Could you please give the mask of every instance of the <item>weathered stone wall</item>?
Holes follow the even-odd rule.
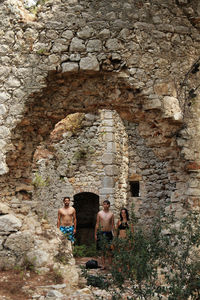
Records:
[[[167,208],[171,203],[172,199],[181,205],[180,200],[175,200],[172,196],[178,185],[186,186],[185,185],[188,179],[187,175],[183,176],[183,172],[181,162],[176,162],[173,160],[160,160],[155,154],[149,146],[145,144],[145,139],[140,136],[139,132],[138,125],[127,123],[126,126],[129,138],[129,181],[139,181],[140,185],[140,192],[139,197],[135,197],[131,196],[131,192],[128,193],[129,207],[133,204],[138,217],[143,219],[146,223],[150,218],[151,220],[159,210]],[[179,218],[182,212],[176,203],[172,203],[177,206],[174,208],[175,213]],[[181,194],[181,199],[186,198],[179,191],[179,197]],[[178,176],[180,172],[182,176]]]
[[[59,135],[60,131],[58,125],[58,130],[55,129],[52,133],[51,138],[51,142],[48,146],[54,154],[50,161],[48,156],[44,157],[43,154],[44,150],[39,148],[36,151],[34,156],[36,161],[35,172],[33,175],[33,181],[35,181],[36,188],[32,198],[38,201],[38,210],[47,215],[52,224],[55,224],[57,220],[57,209],[63,206],[63,196],[70,196],[73,204],[73,195],[83,192],[88,192],[98,194],[101,187],[101,179],[104,174],[102,160],[102,154],[106,145],[103,140],[102,121],[100,114],[75,114],[70,116],[81,120],[79,128],[75,129],[72,127],[69,131],[64,130],[60,137]],[[72,120],[67,120],[69,124]],[[43,199],[42,203],[39,199]]]
[[[0,160],[0,178],[1,200],[11,212],[21,220],[22,226],[16,230],[21,234],[29,226],[30,220],[37,220],[38,227],[42,232],[41,217],[37,215],[37,202],[47,198],[45,193],[40,193],[40,198],[32,200],[35,193],[33,176],[39,168],[35,165],[36,150],[41,149],[45,158],[53,164],[55,149],[47,148],[51,143],[51,133],[57,123],[74,113],[95,113],[100,109],[117,112],[122,120],[128,121],[127,133],[123,132],[123,125],[117,114],[115,138],[117,145],[117,155],[109,148],[112,144],[107,143],[103,159],[116,158],[117,164],[122,166],[119,181],[115,186],[115,175],[109,173],[112,163],[108,163],[99,192],[104,198],[111,193],[111,187],[119,200],[126,203],[129,191],[128,180],[128,149],[130,154],[130,168],[140,175],[143,188],[140,199],[139,212],[151,216],[154,209],[171,201],[170,207],[180,216],[187,207],[199,208],[200,133],[199,116],[200,112],[199,91],[199,57],[200,53],[199,14],[199,1],[184,1],[178,0],[158,1],[125,0],[98,1],[64,0],[50,1],[32,8],[32,12],[26,9],[22,0],[3,0],[0,7]],[[7,241],[3,234],[1,255],[4,257]],[[51,170],[55,177],[63,176],[60,165],[59,172],[55,174],[54,169]],[[41,160],[41,165],[48,178],[48,163],[43,166]],[[15,255],[14,261],[17,261],[17,249],[11,249]],[[53,195],[53,206],[58,206]],[[58,186],[59,193],[64,191]],[[39,235],[35,226],[34,233]],[[6,215],[5,209],[1,214]]]
[[[117,113],[109,110],[101,110],[96,114],[83,114],[77,113],[70,115],[58,123],[52,132],[50,142],[38,147],[34,154],[34,163],[33,182],[35,187],[32,199],[37,202],[37,209],[39,214],[48,218],[51,224],[55,224],[57,220],[57,212],[59,207],[63,206],[63,197],[67,195],[72,199],[72,205],[74,195],[87,192],[95,194],[99,196],[100,207],[106,198],[111,202],[111,208],[118,217],[120,207],[127,206],[128,163],[129,158],[128,149],[128,137],[125,126]],[[75,128],[74,120],[79,122]]]

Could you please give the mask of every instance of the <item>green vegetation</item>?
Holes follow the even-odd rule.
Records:
[[[60,284],[63,283],[64,278],[63,277],[62,273],[57,269],[53,269],[53,280],[56,284]]]
[[[42,55],[49,55],[50,54],[47,49],[43,48],[42,48],[38,50],[37,49],[37,54]]]
[[[55,260],[58,262],[60,262],[65,265],[68,263],[70,258],[68,257],[67,257],[66,253],[60,252],[55,256]]]
[[[198,253],[200,244],[200,216],[192,212],[188,216],[183,218],[176,223],[172,217],[168,218],[162,214],[148,230],[139,225],[134,222],[134,234],[129,230],[126,239],[121,239],[115,238],[113,242],[113,260],[112,267],[110,271],[112,276],[104,280],[101,288],[108,289],[113,294],[113,299],[123,299],[122,293],[127,291],[127,284],[130,294],[129,300],[142,299],[161,299],[176,300],[196,300],[200,298],[200,262]],[[84,274],[88,280],[88,271],[84,269]],[[92,285],[92,280],[96,283],[94,278],[89,281]],[[118,293],[115,291],[119,289]]]
[[[44,187],[48,185],[49,183],[49,178],[43,179],[41,175],[37,174],[39,173],[37,172],[36,171],[35,176],[32,183],[33,183],[34,186],[38,188]]]
[[[106,289],[106,291],[109,287],[110,283],[107,281],[106,277],[100,274],[98,274],[98,276],[88,274],[87,270],[86,269],[82,267],[82,274],[87,280],[87,285],[89,285],[100,288],[101,289]]]
[[[37,15],[39,7],[43,5],[50,0],[39,0],[36,5],[29,8],[28,9],[32,14]]]
[[[90,244],[92,245],[75,245],[73,251],[74,258],[75,257],[94,257],[98,256],[97,253],[96,249],[96,245],[94,244]]]
[[[72,161],[78,161],[86,159],[88,155],[90,155],[94,153],[95,151],[95,149],[89,145],[83,145],[85,146],[79,145],[78,149],[74,154],[72,159],[74,160]]]

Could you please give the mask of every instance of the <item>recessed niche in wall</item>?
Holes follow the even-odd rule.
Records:
[[[130,186],[131,196],[134,197],[139,197],[140,195],[140,186],[139,181],[131,181],[129,182]]]

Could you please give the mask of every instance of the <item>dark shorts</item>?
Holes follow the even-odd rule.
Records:
[[[104,251],[110,250],[110,246],[112,242],[113,238],[113,236],[112,231],[99,231],[97,234],[97,238],[96,249],[99,250],[106,250]]]

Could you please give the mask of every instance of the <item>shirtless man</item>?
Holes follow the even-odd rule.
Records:
[[[72,207],[70,207],[70,198],[68,197],[64,197],[63,201],[64,203],[64,207],[59,209],[58,212],[57,229],[58,227],[61,231],[67,238],[69,240],[73,243],[74,243],[74,235],[76,232],[76,212],[74,208]]]
[[[105,269],[105,254],[110,251],[110,245],[113,238],[114,224],[114,217],[113,213],[109,211],[110,206],[110,202],[106,199],[103,203],[103,210],[99,211],[97,215],[97,219],[95,229],[95,239],[97,243],[97,250],[101,250],[102,252],[102,258],[101,256],[102,262],[102,269]],[[112,259],[111,255],[108,255],[109,265],[111,264],[112,260]]]

